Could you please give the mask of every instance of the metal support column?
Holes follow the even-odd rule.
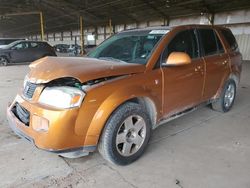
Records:
[[[41,12],[39,12],[40,17],[40,21],[41,35],[41,40],[44,41],[44,26],[43,13]]]
[[[109,29],[110,33],[109,33],[111,37],[112,33],[112,21],[113,20],[109,19]]]
[[[106,39],[107,38],[106,25],[104,27],[104,39]]]
[[[214,13],[210,13],[212,14],[208,14],[207,17],[209,21],[210,26],[211,25],[214,25]]]
[[[80,41],[81,51],[81,55],[83,55],[84,49],[84,38],[83,23],[83,18],[84,17],[80,16]]]

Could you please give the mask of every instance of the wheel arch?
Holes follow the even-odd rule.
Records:
[[[220,98],[219,97],[220,95],[223,90],[224,87],[228,80],[233,80],[235,82],[236,88],[237,89],[239,85],[240,81],[240,77],[236,74],[234,73],[230,73],[229,75],[224,78],[221,84],[221,85],[218,90],[216,94],[213,98],[214,99]]]
[[[4,57],[5,58],[9,61],[10,61],[10,56],[9,58],[7,54],[1,54],[0,57]]]
[[[142,105],[144,108],[145,106],[146,112],[147,112],[149,116],[151,121],[152,127],[156,124],[157,120],[157,112],[155,104],[152,99],[151,99],[148,97],[135,97],[127,100],[123,103],[121,105],[127,102],[132,102]]]
[[[236,86],[236,88],[238,88],[240,81],[239,75],[238,77],[236,74],[230,74],[227,80],[231,80],[230,79],[234,81]]]
[[[156,124],[157,120],[157,107],[154,101],[154,100],[147,96],[143,95],[137,95],[136,98],[133,94],[133,96],[126,98],[127,99],[117,101],[115,96],[112,97],[104,101],[103,103],[96,112],[88,128],[87,133],[85,138],[89,138],[94,137],[96,140],[96,144],[98,144],[98,142],[107,122],[111,116],[117,109],[119,107],[127,102],[133,102],[141,105],[146,108],[145,109],[149,116],[152,124],[152,127]],[[100,121],[99,115],[100,116],[101,116],[102,114],[103,116]],[[108,104],[109,108],[106,108]],[[87,139],[86,141],[85,139],[85,145],[86,143]],[[112,102],[112,103],[109,102],[113,101]]]
[[[7,62],[7,64],[10,63],[10,59],[7,54],[1,54],[0,57],[6,58]]]

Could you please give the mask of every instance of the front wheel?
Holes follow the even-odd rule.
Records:
[[[151,122],[145,110],[139,104],[128,102],[119,107],[111,116],[107,122],[103,131],[98,147],[99,151],[104,158],[110,162],[121,165],[126,165],[131,163],[139,158],[144,152],[149,140],[151,131]]]
[[[0,56],[0,66],[7,66],[8,62],[8,59],[6,57],[2,56]]]
[[[221,94],[220,98],[212,104],[212,108],[215,110],[222,112],[228,112],[232,107],[233,106],[236,95],[236,85],[234,81],[232,80],[228,80],[225,85]]]

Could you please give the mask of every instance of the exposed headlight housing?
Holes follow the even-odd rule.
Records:
[[[60,86],[56,87],[46,87],[41,94],[39,99],[39,103],[54,107],[63,109],[67,109],[71,108],[78,107],[80,106],[85,96],[85,93],[79,89],[77,88],[66,86]]]
[[[27,74],[24,79],[23,86],[24,89],[26,85],[26,84],[28,81],[29,79]]]

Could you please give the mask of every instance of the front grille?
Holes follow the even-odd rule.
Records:
[[[24,88],[23,93],[24,96],[29,99],[32,99],[33,96],[37,86],[36,84],[29,82],[27,82]]]
[[[12,111],[19,120],[27,126],[29,126],[30,114],[28,110],[27,110],[19,104],[17,103],[13,106]]]

